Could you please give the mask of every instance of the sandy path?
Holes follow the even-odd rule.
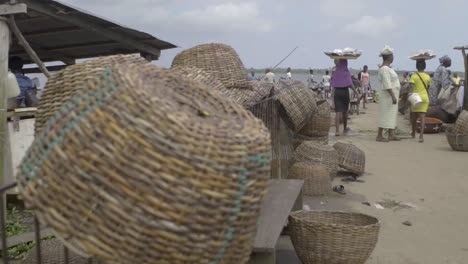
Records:
[[[443,134],[437,135],[426,135],[426,141],[423,145],[412,139],[389,143],[379,143],[375,141],[375,133],[378,117],[377,104],[370,104],[367,114],[352,118],[351,128],[355,131],[354,135],[339,138],[339,140],[352,142],[366,151],[367,165],[367,174],[361,178],[366,182],[345,184],[348,194],[345,196],[332,195],[324,198],[305,198],[305,203],[313,209],[329,209],[361,212],[376,216],[382,223],[378,246],[368,264],[392,264],[399,263],[422,264],[456,264],[468,263],[468,174],[466,170],[468,163],[468,153],[452,152]],[[278,245],[279,252],[278,263],[299,263],[287,238],[284,238]],[[417,208],[397,210],[375,208],[373,203],[388,199],[414,204]],[[409,132],[408,121],[399,115],[399,127]],[[409,227],[401,223],[408,220],[414,225]],[[339,177],[334,184],[343,184]],[[371,202],[371,207],[362,204],[362,202]]]

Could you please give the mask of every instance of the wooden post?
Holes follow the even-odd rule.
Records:
[[[6,143],[7,123],[7,109],[6,86],[6,82],[8,71],[9,45],[10,47],[10,31],[7,22],[1,16],[0,19],[0,38],[0,184],[4,184],[5,176],[5,155],[4,157]]]
[[[463,54],[465,72],[464,85],[464,96],[463,109],[467,111],[468,111],[468,59],[465,48],[463,48],[462,51],[462,56]]]

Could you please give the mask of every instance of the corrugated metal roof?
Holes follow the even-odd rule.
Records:
[[[161,50],[176,48],[174,44],[161,40],[149,34],[119,25],[79,9],[54,0],[18,0],[19,3],[25,3],[28,7],[28,13],[15,15],[16,23],[28,42],[44,62],[62,61],[68,64],[77,59],[89,58],[114,54],[146,53],[152,55],[152,59],[157,59]],[[15,39],[9,54],[20,56],[28,63],[33,62]],[[0,0],[0,2],[8,3],[10,1]]]

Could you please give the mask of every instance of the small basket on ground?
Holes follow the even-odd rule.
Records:
[[[454,131],[453,132],[457,134],[468,134],[468,111],[464,110],[463,110],[461,114],[459,115],[454,127]]]
[[[281,105],[280,109],[280,113],[287,124],[293,132],[299,132],[304,126],[307,122],[309,118],[313,113],[317,111],[317,107],[316,100],[314,94],[312,90],[306,88],[305,85],[300,82],[292,80],[286,81],[280,81],[280,89],[279,93],[277,97]]]
[[[216,43],[207,44],[199,45],[183,51],[176,55],[172,63],[172,67],[187,66],[202,69],[206,72],[222,82],[227,89],[233,88],[244,89],[250,88],[248,76],[247,72],[243,64],[236,51],[228,45]]]
[[[338,142],[333,145],[333,148],[337,151],[339,160],[339,167],[340,167],[350,172],[359,176],[364,174],[365,170],[365,162],[366,164],[365,152],[360,149],[354,145],[340,142]]]
[[[453,127],[448,127],[446,133],[447,140],[449,144],[454,151],[468,152],[468,134],[458,134],[453,131],[455,131]]]
[[[327,145],[318,144],[315,142],[306,141],[301,144],[294,152],[294,162],[317,162],[325,166],[330,172],[330,176],[332,180],[336,177],[338,169],[338,154],[336,150],[331,146]]]
[[[380,226],[379,220],[374,217],[362,214],[354,213],[315,211],[301,211],[292,213],[289,219],[289,229],[293,245],[302,263],[307,264],[364,264],[368,259],[372,253],[377,243]]]
[[[322,165],[318,163],[310,162],[300,162],[295,164],[289,169],[288,176],[289,179],[295,179],[304,180],[304,184],[303,189],[304,195],[309,196],[322,196],[328,194],[332,189],[330,176],[330,172],[327,168]]]
[[[443,123],[440,119],[428,117],[425,117],[424,119],[425,121],[424,134],[436,134],[440,132],[441,132],[441,130]],[[421,127],[421,119],[418,119],[417,122],[417,132],[420,133]]]
[[[331,125],[331,111],[330,104],[326,101],[317,106],[317,111],[311,114],[305,125],[298,133],[298,134],[309,137],[328,137],[329,132]]]

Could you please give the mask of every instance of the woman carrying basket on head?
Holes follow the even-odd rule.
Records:
[[[416,106],[412,106],[411,109],[412,136],[414,139],[416,136],[416,129],[418,117],[421,121],[420,127],[421,125],[419,141],[421,143],[425,142],[424,141],[423,134],[424,136],[425,118],[429,105],[429,95],[428,90],[431,85],[431,77],[425,73],[426,65],[425,60],[417,60],[416,65],[417,72],[412,75],[410,81],[410,86],[409,93],[416,93],[421,97],[422,103]]]
[[[336,136],[340,136],[340,120],[342,120],[344,126],[343,133],[347,134],[346,133],[350,130],[347,126],[347,121],[350,102],[350,97],[349,88],[353,89],[354,93],[358,94],[353,84],[352,76],[348,68],[348,60],[344,59],[335,60],[336,68],[335,72],[333,73],[331,86],[333,87],[333,92],[334,106],[336,114],[335,122],[336,128]]]

